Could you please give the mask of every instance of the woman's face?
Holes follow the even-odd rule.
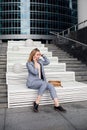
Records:
[[[41,58],[41,53],[38,51],[37,51],[34,56],[36,59],[37,60],[39,60],[40,56]]]

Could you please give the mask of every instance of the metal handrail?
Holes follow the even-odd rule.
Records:
[[[57,36],[57,38],[61,37],[61,38],[74,42],[83,46],[87,47],[87,45],[83,43],[70,38],[63,36],[56,32],[50,31],[50,33]]]
[[[87,20],[84,20],[84,21],[76,24],[67,29],[63,30],[64,31],[59,32],[59,34],[63,34],[64,36],[64,32],[67,32],[65,31],[69,32],[71,31],[69,30],[75,27],[75,31],[76,31],[76,27],[82,24],[87,22]]]

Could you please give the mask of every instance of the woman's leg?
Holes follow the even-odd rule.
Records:
[[[31,88],[34,89],[40,89],[38,91],[38,95],[35,102],[34,103],[33,108],[34,112],[38,112],[38,106],[41,98],[44,92],[47,88],[47,85],[45,81],[41,80],[36,80],[38,81],[33,82]]]
[[[58,98],[54,98],[54,104],[57,108],[59,105],[59,103]]]
[[[66,112],[66,110],[61,106],[60,106],[57,96],[56,91],[54,87],[54,86],[49,83],[47,83],[47,88],[50,92],[51,96],[54,101],[54,106],[55,104],[54,109],[57,111]]]
[[[42,80],[38,80],[36,81],[32,84],[32,88],[35,89],[40,89],[38,91],[38,95],[36,101],[36,102],[38,105],[40,101],[43,94],[46,89],[48,89],[50,92],[51,96],[54,101],[55,106],[59,106],[59,104],[57,96],[56,91],[54,87],[54,86],[47,82]]]
[[[51,96],[54,101],[55,106],[59,106],[59,102],[57,96],[56,91],[54,87],[53,85],[52,87],[52,85],[48,83],[43,81],[43,83],[41,83],[41,86],[39,90],[37,100],[36,98],[36,102],[38,105],[41,99],[42,95],[47,88],[50,92]],[[39,85],[40,85],[40,84],[39,83]]]
[[[36,99],[36,103],[39,104],[42,96],[40,95],[38,95]]]
[[[48,89],[50,92],[51,96],[54,101],[55,106],[54,107],[55,110],[57,110],[65,112],[66,110],[62,108],[59,104],[59,102],[57,96],[56,91],[53,85],[50,84],[45,81],[41,80],[38,80],[33,83],[32,84],[31,88],[34,89],[40,89],[38,91],[38,95],[36,101],[34,103],[34,108],[33,108],[35,112],[38,112],[38,105],[40,101],[41,97],[46,89]]]
[[[44,92],[47,88],[47,83],[45,81],[41,80],[36,80],[38,81],[33,82],[31,88],[34,89],[38,89],[38,95],[36,101],[37,104],[39,104],[41,98]]]
[[[49,83],[47,83],[47,89],[49,90],[51,97],[54,101],[55,106],[58,106],[59,104],[56,91],[54,87],[54,86]]]
[[[54,101],[55,106],[59,106],[59,102],[57,96],[56,91],[54,87],[54,86],[49,83],[47,83],[47,87],[50,92],[50,94],[52,98]]]

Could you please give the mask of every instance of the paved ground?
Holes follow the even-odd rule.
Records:
[[[0,130],[87,130],[87,101],[83,102],[79,102],[73,103],[61,104],[67,109],[67,113],[64,113],[58,112],[53,109],[53,105],[44,106],[40,106],[39,109],[39,113],[35,113],[33,112],[31,107],[22,108],[6,109],[0,109]]]

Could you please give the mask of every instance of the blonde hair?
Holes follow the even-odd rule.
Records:
[[[39,52],[41,51],[37,48],[36,48],[32,50],[29,57],[28,61],[30,62],[33,61],[33,57],[36,53],[36,52],[40,51]]]

